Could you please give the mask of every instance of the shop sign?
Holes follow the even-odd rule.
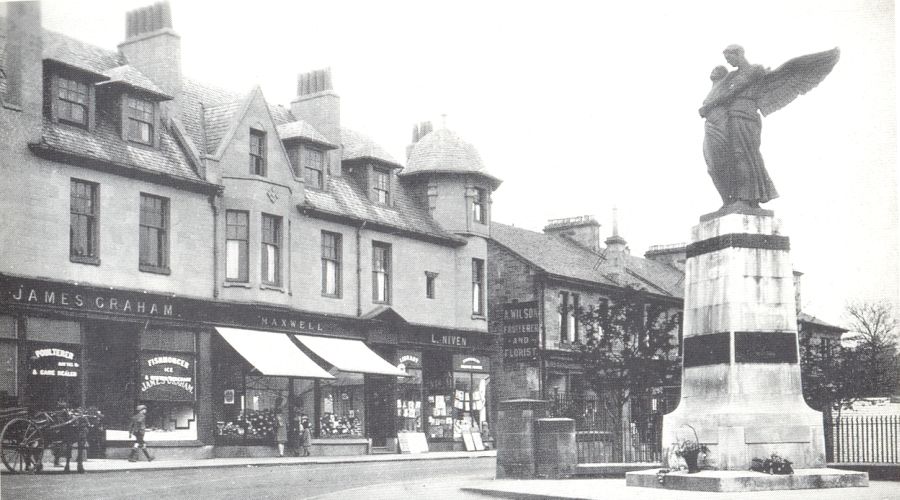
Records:
[[[481,372],[487,371],[487,364],[488,360],[468,355],[454,355],[453,358],[454,371]]]
[[[408,369],[421,369],[421,362],[420,357],[418,353],[408,352],[399,352],[399,363],[397,364],[397,368],[406,374]]]
[[[52,308],[144,317],[181,317],[181,312],[172,298],[166,296],[110,289],[101,289],[70,284],[56,283],[48,283],[35,280],[12,279],[0,276],[0,302]]]
[[[163,401],[194,401],[194,376],[193,357],[180,354],[161,354],[141,352],[141,372],[140,399]]]
[[[320,322],[308,320],[300,320],[283,317],[273,316],[259,316],[259,326],[266,328],[275,328],[286,329],[304,332],[323,332],[323,327]]]
[[[80,364],[76,358],[76,353],[72,351],[62,348],[39,348],[31,350],[29,355],[30,365],[30,375],[37,377],[60,377],[75,378],[79,376],[80,368]]]
[[[468,341],[467,337],[459,335],[447,335],[431,334],[431,344],[446,345],[453,346],[464,347],[468,346]]]
[[[503,305],[502,327],[503,357],[504,361],[528,361],[536,359],[538,354],[540,326],[537,301],[507,303]]]

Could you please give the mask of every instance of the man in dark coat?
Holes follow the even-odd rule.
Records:
[[[147,409],[146,405],[141,404],[136,407],[135,414],[131,417],[130,430],[130,435],[134,435],[136,440],[128,460],[135,463],[139,458],[139,450],[142,450],[148,461],[155,459],[149,454],[144,439],[146,428],[146,417]]]

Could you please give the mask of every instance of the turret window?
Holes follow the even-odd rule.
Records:
[[[473,221],[483,224],[486,224],[487,218],[487,195],[485,189],[476,188],[474,191],[473,203],[472,207],[473,213]]]

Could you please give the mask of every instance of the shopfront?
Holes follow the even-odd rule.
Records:
[[[443,331],[410,327],[396,328],[378,320],[329,317],[283,308],[227,303],[0,275],[0,399],[5,407],[26,406],[32,411],[81,406],[95,407],[104,414],[102,437],[90,452],[122,457],[130,445],[129,420],[137,403],[148,406],[146,439],[164,458],[168,450],[180,449],[179,456],[207,457],[274,453],[279,428],[284,428],[290,445],[306,421],[313,436],[313,454],[369,454],[374,446],[395,447],[397,432],[418,432],[426,435],[431,450],[461,449],[464,432],[478,430],[489,440],[490,345],[486,333]]]

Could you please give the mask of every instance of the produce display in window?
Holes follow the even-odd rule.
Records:
[[[453,399],[452,395],[436,394],[428,395],[428,403],[431,410],[431,414],[428,418],[428,436],[432,438],[453,438],[453,426],[454,416]]]
[[[333,437],[363,437],[363,430],[361,424],[360,419],[353,415],[348,415],[344,417],[338,417],[331,413],[325,413],[320,419],[320,437],[324,438]]]

